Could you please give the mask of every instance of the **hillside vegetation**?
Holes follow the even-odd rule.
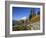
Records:
[[[36,16],[32,18],[30,22],[33,23],[39,21],[40,21],[40,16]]]

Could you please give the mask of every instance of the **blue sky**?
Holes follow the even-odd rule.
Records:
[[[30,13],[31,9],[31,8],[25,7],[12,7],[12,19],[14,20],[18,20],[23,17],[28,17],[31,12]],[[40,8],[34,8],[34,11],[36,12],[40,11]],[[32,8],[32,9],[33,9],[33,8]]]

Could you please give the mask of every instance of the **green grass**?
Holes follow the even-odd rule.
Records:
[[[13,27],[13,31],[18,31],[27,30],[31,30],[31,26],[29,26],[19,25],[15,26],[17,27]]]

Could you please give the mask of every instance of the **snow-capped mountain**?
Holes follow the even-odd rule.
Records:
[[[24,17],[20,18],[20,20],[26,20],[27,18],[28,17]]]

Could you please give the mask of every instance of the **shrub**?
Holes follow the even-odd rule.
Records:
[[[13,31],[17,31],[26,30],[31,30],[31,26],[26,26],[22,25],[18,25],[15,27],[13,27]]]

